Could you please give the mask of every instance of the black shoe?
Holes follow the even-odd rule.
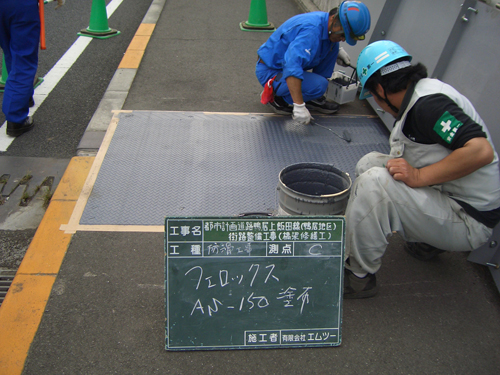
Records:
[[[367,298],[372,297],[377,294],[378,290],[378,286],[376,284],[376,278],[375,274],[367,274],[364,278],[360,278],[353,274],[353,272],[347,269],[344,269],[344,293],[343,295],[344,299],[356,299]]]
[[[426,261],[434,258],[445,251],[434,247],[425,243],[415,242],[406,242],[404,247],[407,252],[412,256],[417,259],[422,261]]]
[[[283,98],[279,96],[275,96],[273,101],[268,104],[272,106],[275,113],[280,114],[288,115],[293,113],[293,106],[289,105]]]
[[[21,135],[31,130],[34,126],[34,122],[32,117],[28,116],[24,121],[23,123],[18,123],[7,121],[7,127],[6,134],[10,136],[16,137]]]
[[[340,106],[339,104],[329,101],[328,102],[324,96],[320,98],[306,102],[306,107],[310,110],[315,111],[326,114],[332,114],[338,111]]]

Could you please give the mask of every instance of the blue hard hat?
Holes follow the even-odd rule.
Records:
[[[362,50],[358,57],[357,64],[357,71],[358,79],[360,80],[362,89],[358,99],[365,99],[371,96],[371,95],[364,87],[369,78],[377,71],[394,61],[408,56],[407,62],[399,64],[386,68],[387,72],[385,74],[389,73],[410,65],[409,62],[413,58],[403,48],[394,42],[386,40],[381,40],[370,44]]]
[[[371,22],[370,14],[368,8],[363,3],[356,1],[343,1],[339,8],[339,16],[341,24],[345,34],[345,40],[349,45],[354,46],[357,42],[357,40],[364,40],[366,32],[369,30]]]

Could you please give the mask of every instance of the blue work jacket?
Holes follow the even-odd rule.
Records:
[[[339,43],[329,41],[328,26],[329,13],[323,12],[311,12],[294,16],[281,25],[258,50],[258,54],[261,60],[270,68],[284,71],[282,76],[286,79],[289,75],[303,80],[303,72],[309,70],[326,78],[330,78],[333,72],[337,57],[339,47]]]

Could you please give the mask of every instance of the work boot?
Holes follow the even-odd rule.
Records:
[[[327,101],[325,96],[321,96],[323,97],[317,99],[306,102],[306,107],[310,110],[326,114],[332,114],[338,111],[340,106],[336,103],[335,102]]]
[[[378,287],[376,284],[376,278],[375,274],[368,274],[362,278],[357,277],[353,272],[347,269],[344,269],[344,293],[343,295],[344,299],[355,299],[368,298],[374,296],[378,291]]]
[[[423,261],[427,261],[434,258],[438,255],[444,252],[444,250],[439,249],[425,243],[417,242],[406,242],[404,247],[407,252],[412,256],[417,259]]]
[[[286,102],[283,98],[279,96],[275,96],[273,102],[269,102],[268,104],[273,108],[274,112],[278,114],[291,115],[293,112],[293,106],[292,106]]]
[[[32,117],[28,116],[22,123],[18,123],[7,121],[7,125],[6,134],[10,136],[16,137],[21,135],[31,130],[34,126],[34,122]]]

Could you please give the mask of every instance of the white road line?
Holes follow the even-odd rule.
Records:
[[[30,115],[33,115],[50,93],[76,61],[93,39],[90,37],[80,36],[62,57],[44,77],[44,81],[35,89],[34,96],[35,106],[30,109]],[[0,152],[6,151],[15,138],[6,135],[6,121],[0,128]],[[108,19],[124,0],[112,0],[107,6],[106,8]]]

